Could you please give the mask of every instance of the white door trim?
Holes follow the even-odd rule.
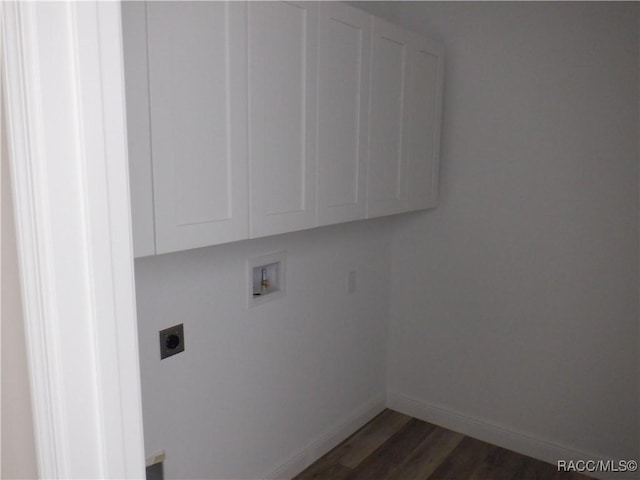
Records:
[[[120,7],[119,2],[5,2],[0,6],[2,18],[3,60],[3,86],[16,218],[16,227],[39,473],[41,478],[144,478],[144,459],[128,179]]]

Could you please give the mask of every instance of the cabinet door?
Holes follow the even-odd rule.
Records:
[[[249,6],[248,28],[249,42],[249,122],[251,229],[251,238],[308,228],[316,225],[316,179],[317,47],[317,3],[251,2]]]
[[[122,10],[122,28],[126,91],[127,129],[129,169],[131,192],[131,208],[134,257],[140,257],[155,254],[155,234],[153,204],[152,169],[149,121],[149,96],[148,87],[146,11],[144,2],[123,2],[121,6]]]
[[[151,122],[157,254],[248,238],[246,122],[246,4],[238,2],[148,2],[147,7]]]
[[[398,213],[404,211],[407,205],[406,186],[406,157],[404,149],[408,116],[407,100],[410,70],[410,59],[409,44],[411,40],[411,34],[401,28],[379,19],[373,18],[371,84],[370,142],[368,180],[367,217],[373,217]]]
[[[365,218],[366,196],[366,163],[367,157],[370,45],[372,17],[362,11],[337,2],[320,3],[319,11],[318,70],[318,193],[318,224],[323,225]]]
[[[408,203],[407,210],[412,210],[436,207],[437,196],[440,135],[443,73],[443,48],[439,43],[416,36],[411,49],[411,86],[407,104],[410,109],[406,150],[407,158]]]

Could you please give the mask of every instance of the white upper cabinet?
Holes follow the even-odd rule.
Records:
[[[416,36],[411,46],[411,61],[412,69],[408,108],[410,109],[406,149],[407,161],[407,193],[408,201],[407,210],[432,208],[436,206],[437,198],[439,155],[441,124],[444,61],[442,44]]]
[[[438,43],[427,40],[390,23],[374,18],[373,27],[371,81],[370,143],[368,177],[367,217],[373,217],[398,213],[420,208],[435,206],[436,195],[437,169],[443,65],[442,49]]]
[[[406,207],[406,156],[404,150],[409,109],[407,108],[410,70],[409,55],[410,32],[375,17],[373,23],[371,84],[370,140],[368,182],[367,216],[372,217],[403,212]]]
[[[248,238],[247,182],[246,25],[246,3],[200,2],[147,2],[147,14],[151,133],[156,239],[156,254]]]
[[[369,74],[372,17],[362,11],[338,2],[326,2],[319,5],[318,71],[318,174],[317,178],[318,224],[324,225],[365,218],[366,196],[366,167],[368,139]]]
[[[123,2],[122,10],[132,210],[135,257],[158,254],[293,231],[436,206],[443,77],[443,53],[441,45],[339,2],[165,2]]]
[[[139,257],[155,254],[155,235],[150,134],[149,117],[149,102],[147,60],[147,37],[145,4],[141,2],[122,2],[122,33],[123,37],[126,97],[128,150],[129,160],[129,171],[131,190],[131,208],[134,256]]]
[[[314,227],[316,223],[316,151],[317,129],[317,3],[250,2],[248,11],[249,127],[251,238]]]

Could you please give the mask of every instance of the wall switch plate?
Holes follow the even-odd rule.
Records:
[[[164,359],[168,357],[184,351],[185,347],[183,327],[183,323],[175,326],[159,331],[160,351],[160,358]]]

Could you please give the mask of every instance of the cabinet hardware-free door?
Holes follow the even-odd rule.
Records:
[[[317,56],[317,4],[313,2],[290,3],[286,2],[251,2],[248,7],[249,65],[249,127],[251,238],[316,227],[316,216]]]
[[[147,2],[147,11],[151,133],[153,166],[156,242],[157,254],[248,238],[247,172],[246,127],[246,4],[238,2]]]
[[[412,36],[409,31],[374,17],[373,23],[371,81],[371,97],[368,181],[367,217],[373,217],[398,213],[405,211],[407,204],[406,186],[407,176],[407,156],[404,150],[406,144],[407,126],[409,118],[408,98],[410,69],[410,44]]]
[[[130,184],[133,248],[135,258],[155,254],[155,233],[154,216],[149,115],[149,103],[147,57],[147,33],[146,8],[144,2],[122,2],[122,16],[123,57],[125,70],[128,151]]]
[[[442,45],[429,39],[416,36],[411,49],[411,83],[408,106],[410,110],[406,150],[408,171],[407,176],[407,210],[432,208],[436,206],[437,198],[439,156],[444,62]]]
[[[339,2],[326,2],[319,5],[318,75],[318,193],[318,225],[324,225],[360,219],[365,217],[369,90],[369,72],[372,17],[362,11]]]
[[[374,18],[372,39],[371,98],[367,214],[367,218],[435,207],[437,198],[437,189],[442,97],[443,63],[444,58],[442,45],[379,19]]]

